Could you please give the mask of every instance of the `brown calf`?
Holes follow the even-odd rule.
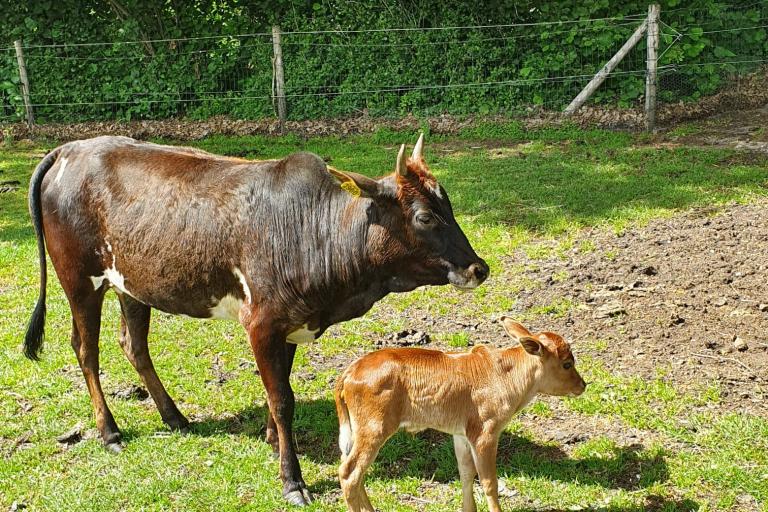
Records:
[[[479,345],[467,353],[445,353],[440,351],[411,348],[384,349],[364,356],[351,365],[338,380],[335,392],[336,405],[340,426],[339,444],[342,453],[339,477],[347,505],[351,511],[374,511],[363,486],[364,473],[386,440],[402,427],[412,433],[429,428],[452,434],[463,489],[463,511],[476,511],[476,505],[472,493],[474,478],[478,474],[491,512],[499,511],[496,457],[499,435],[512,417],[539,393],[558,396],[580,395],[587,386],[577,371],[570,347],[561,336],[551,332],[530,333],[523,325],[506,317],[501,318],[507,333],[520,344],[506,350]]]

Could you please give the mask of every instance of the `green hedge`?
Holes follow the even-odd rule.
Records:
[[[34,102],[38,119],[56,121],[185,117],[203,118],[221,114],[250,119],[272,116],[272,49],[270,36],[232,37],[241,34],[269,34],[273,22],[282,25],[286,83],[290,118],[301,119],[352,115],[365,111],[372,115],[463,113],[507,113],[538,107],[561,109],[630,35],[647,9],[647,3],[632,1],[612,5],[606,0],[591,2],[426,2],[381,0],[294,2],[240,2],[233,0],[211,2],[111,0],[107,1],[42,0],[9,4],[0,20],[0,59],[0,118],[19,119],[22,112],[13,40],[23,39]],[[662,101],[692,100],[715,91],[730,74],[753,70],[760,62],[722,64],[729,61],[764,61],[768,48],[765,27],[768,22],[768,3],[749,1],[727,4],[710,0],[687,2],[672,0],[662,3],[662,66],[676,64],[676,68],[664,68],[659,81]],[[624,107],[638,102],[644,91],[645,42],[636,47],[591,101]],[[585,23],[563,23],[500,28],[307,34],[289,33],[353,29],[421,28],[534,23],[613,18]],[[83,42],[111,42],[107,45],[71,46]],[[146,44],[131,43],[138,40],[154,40]],[[683,35],[669,48],[679,31]]]

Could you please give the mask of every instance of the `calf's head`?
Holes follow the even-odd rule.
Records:
[[[521,324],[507,317],[502,317],[501,321],[506,331],[511,337],[519,342],[528,355],[539,358],[541,367],[537,380],[537,390],[544,394],[560,396],[577,396],[583,393],[586,388],[586,383],[575,368],[575,360],[569,345],[560,335],[550,332],[531,333]]]
[[[460,289],[471,289],[476,287],[488,277],[489,269],[485,261],[478,257],[455,219],[447,193],[428,169],[422,153],[424,138],[421,134],[410,157],[405,156],[405,144],[400,147],[395,172],[376,181],[354,173],[343,173],[334,169],[330,169],[346,190],[377,200],[381,208],[376,221],[384,232],[377,236],[371,251],[396,262],[396,272],[402,280],[394,286],[401,291],[425,284],[436,285],[451,284]]]

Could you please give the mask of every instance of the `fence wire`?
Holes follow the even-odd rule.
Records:
[[[289,118],[300,119],[353,115],[398,116],[411,112],[423,115],[451,114],[497,114],[522,115],[544,110],[561,111],[635,30],[646,14],[625,17],[524,24],[333,31],[288,31],[281,34]],[[271,32],[228,36],[117,42],[59,44],[23,46],[30,85],[30,100],[38,122],[151,119],[175,117],[206,118],[220,114],[240,119],[255,119],[274,116],[273,51]],[[767,2],[752,5],[747,21],[740,15],[741,26],[729,22],[733,10],[715,14],[686,8],[661,13],[659,59],[659,100],[676,101],[712,94],[735,77],[750,73],[765,63],[768,44],[754,44],[755,40],[764,41],[768,19]],[[643,100],[645,81],[645,39],[628,54],[589,102],[621,107],[639,106]],[[0,121],[13,122],[25,119],[14,47],[0,49]]]

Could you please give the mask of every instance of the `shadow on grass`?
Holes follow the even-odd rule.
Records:
[[[764,189],[767,184],[763,165],[753,164],[736,166],[728,165],[729,154],[721,150],[680,148],[674,149],[660,149],[648,147],[633,148],[629,142],[626,147],[616,149],[605,145],[533,150],[528,154],[511,153],[494,156],[494,150],[473,153],[460,157],[439,160],[440,180],[448,192],[457,214],[473,215],[477,225],[506,224],[520,226],[533,231],[548,232],[569,224],[592,225],[606,220],[625,218],[630,221],[640,212],[657,209],[683,209],[717,200],[735,199],[746,192]]]
[[[303,455],[317,463],[328,464],[337,464],[339,460],[338,437],[338,423],[334,402],[330,400],[301,401],[297,402],[294,415],[293,429],[299,456]],[[231,415],[227,415],[221,418],[211,418],[193,422],[191,426],[191,434],[201,436],[215,436],[223,433],[232,434],[240,434],[265,439],[267,412],[266,406],[254,405]]]
[[[664,457],[656,452],[647,451],[641,446],[614,447],[609,454],[602,453],[598,456],[571,458],[558,446],[539,444],[524,438],[504,433],[501,438],[497,460],[499,474],[514,476],[523,475],[528,477],[598,486],[609,489],[639,490],[669,479],[669,471]],[[398,478],[404,476],[448,482],[458,479],[458,472],[450,436],[428,431],[415,436],[400,433],[393,437],[382,449],[371,474],[381,478]]]
[[[694,512],[699,510],[701,506],[698,502],[688,499],[669,499],[655,495],[650,495],[645,498],[645,502],[641,505],[631,506],[589,506],[585,508],[577,508],[583,512]],[[524,508],[511,508],[509,512],[567,512],[575,509],[571,508]]]
[[[651,452],[638,445],[611,448],[607,454],[603,449],[599,455],[571,459],[559,446],[537,443],[525,438],[505,433],[500,440],[497,462],[499,473],[509,475],[524,475],[528,477],[598,486],[609,489],[639,490],[669,479],[669,472],[664,456],[657,452]],[[369,474],[382,478],[399,478],[404,476],[448,482],[456,480],[458,474],[451,437],[434,431],[426,431],[414,436],[401,432],[392,437],[382,449]],[[339,463],[339,450],[337,444],[338,426],[334,404],[330,399],[297,402],[294,420],[294,429],[298,453],[317,463],[333,465]],[[263,406],[253,406],[234,414],[219,418],[206,419],[193,423],[192,430],[193,435],[210,436],[235,433],[264,439],[267,409]]]
[[[499,475],[518,476],[598,486],[607,489],[619,489],[637,491],[668,480],[669,472],[663,454],[646,450],[640,445],[613,448],[596,456],[572,458],[558,446],[537,443],[522,437],[505,433],[501,437],[497,462]],[[406,477],[450,483],[458,480],[458,473],[450,435],[433,431],[426,431],[414,436],[401,432],[392,437],[382,449],[377,460],[368,473],[369,478],[396,479]],[[340,462],[337,443],[338,427],[334,403],[330,400],[323,399],[298,402],[295,410],[294,429],[299,454],[317,463],[336,465]],[[192,424],[192,435],[211,436],[235,433],[264,439],[267,408],[255,405],[224,417],[203,419]],[[649,495],[642,506],[622,507],[591,507],[582,510],[598,512],[684,512],[698,510],[699,504],[690,500],[671,500],[661,496]],[[316,496],[338,491],[338,481],[326,478],[312,483],[310,489]],[[535,511],[563,512],[567,509],[513,508],[518,512]]]

